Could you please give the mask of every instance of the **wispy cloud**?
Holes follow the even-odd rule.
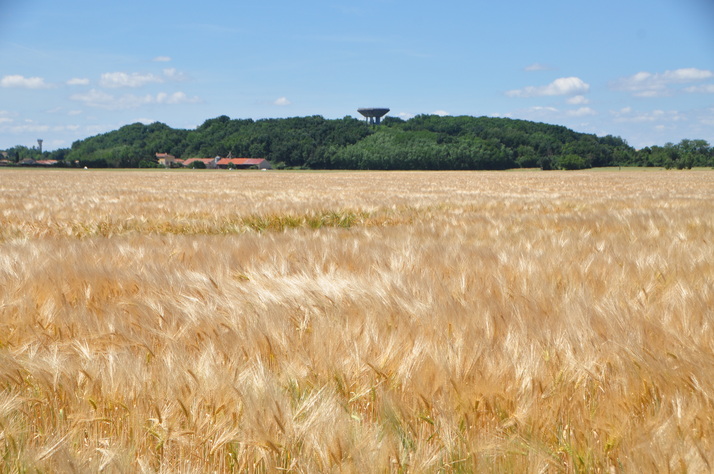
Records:
[[[158,56],[152,59],[155,62],[169,62],[173,59],[171,57],[167,56]]]
[[[15,88],[38,89],[45,89],[53,87],[46,83],[42,77],[25,77],[21,75],[7,75],[0,79],[0,87],[7,88]]]
[[[107,110],[116,110],[137,108],[146,105],[155,104],[174,105],[178,104],[197,103],[201,102],[201,98],[188,96],[183,92],[179,92],[169,93],[161,92],[155,95],[149,94],[141,96],[130,94],[125,94],[120,96],[116,96],[97,89],[93,89],[86,93],[72,95],[69,99],[85,104],[86,106],[99,108]]]
[[[625,107],[615,111],[610,111],[610,114],[615,122],[624,123],[662,122],[678,122],[688,120],[682,112],[674,110],[667,111],[659,109],[645,112],[636,111],[631,107]]]
[[[173,105],[177,104],[200,103],[201,99],[198,97],[189,97],[183,92],[175,92],[171,94],[161,92],[155,96],[155,102],[159,104],[169,104]],[[154,102],[153,98],[146,103]]]
[[[548,66],[540,63],[534,63],[530,65],[529,65],[524,68],[524,70],[528,72],[543,71],[549,70],[552,69]]]
[[[280,106],[286,106],[291,105],[291,101],[289,100],[285,97],[281,97],[273,101],[273,105]]]
[[[116,72],[106,73],[102,74],[99,83],[103,88],[138,88],[153,83],[179,82],[187,79],[187,75],[174,68],[165,68],[160,75],[149,73],[138,73]]]
[[[692,86],[684,89],[685,92],[692,93],[714,93],[714,84],[705,84],[707,85]]]
[[[637,97],[647,98],[668,96],[672,94],[674,85],[686,84],[714,78],[714,72],[709,70],[705,70],[694,68],[682,68],[684,69],[670,70],[660,73],[654,73],[642,71],[630,76],[618,79],[610,84],[612,89],[628,92]],[[685,89],[685,91],[692,92],[700,92],[696,90],[689,90]]]
[[[450,113],[444,110],[437,110],[431,113],[434,115],[441,116],[449,116],[450,114]]]
[[[529,120],[555,120],[553,121],[585,117],[597,115],[597,111],[590,107],[581,107],[574,109],[562,109],[551,106],[535,106],[517,111],[513,113],[504,114],[503,116],[510,117],[517,117]]]
[[[547,85],[543,86],[530,86],[520,89],[507,91],[506,95],[510,97],[521,97],[525,98],[530,97],[550,96],[571,95],[581,95],[589,91],[590,86],[581,79],[577,77],[566,77],[564,78],[559,78]]]
[[[111,88],[123,88],[121,87],[135,88],[143,86],[150,83],[159,83],[164,82],[163,78],[150,73],[146,74],[119,72],[113,72],[111,73],[105,73],[101,75],[100,84],[102,87]]]
[[[573,110],[569,110],[565,112],[567,116],[572,117],[580,117],[596,115],[597,113],[595,110],[589,107],[580,107],[580,108]]]
[[[545,113],[551,114],[552,113],[558,113],[559,111],[557,108],[548,106],[535,106],[528,109],[529,112],[532,112],[540,114]]]
[[[578,95],[570,97],[566,101],[567,103],[571,105],[584,105],[589,103],[589,99],[582,95]]]
[[[176,82],[184,81],[188,79],[187,75],[185,73],[181,72],[174,68],[167,68],[162,71],[164,77],[162,77],[165,81]]]
[[[72,78],[67,81],[66,84],[72,86],[76,86],[89,85],[90,81],[89,79],[85,78]]]

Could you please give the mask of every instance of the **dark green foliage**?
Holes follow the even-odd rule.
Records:
[[[379,127],[351,117],[331,121],[318,116],[257,120],[234,120],[224,115],[206,121],[195,130],[174,129],[162,123],[126,125],[118,130],[75,142],[70,149],[58,150],[49,153],[20,146],[7,150],[8,158],[13,161],[29,158],[57,159],[90,167],[127,167],[152,166],[156,161],[156,153],[168,153],[180,158],[224,156],[266,158],[277,169],[374,169],[467,170],[522,168],[567,169],[625,165],[634,166],[661,166],[669,168],[688,168],[694,166],[714,166],[714,149],[705,140],[684,140],[676,145],[655,146],[636,151],[621,138],[610,135],[603,137],[575,132],[565,127],[521,120],[488,117],[419,115],[407,121],[387,116]]]
[[[107,167],[138,167],[142,161],[156,161],[156,152],[163,152],[173,154],[182,150],[188,131],[173,129],[159,122],[148,125],[137,123],[125,126],[115,131],[74,142],[66,157],[68,161],[93,162],[105,162]],[[92,167],[101,167],[96,164]]]
[[[630,161],[622,164],[630,164],[640,166],[651,166],[664,167],[668,169],[676,168],[681,169],[696,167],[710,167],[714,166],[714,147],[710,146],[708,142],[704,140],[694,140],[684,139],[679,144],[667,143],[663,147],[657,146],[647,147],[638,151],[634,157],[630,156]]]
[[[21,145],[17,145],[4,151],[7,153],[7,158],[10,162],[17,163],[25,159],[31,159],[38,160],[43,159],[38,149],[34,148],[30,148]]]
[[[141,160],[139,163],[138,167],[141,168],[163,168],[163,166],[159,165],[157,161],[153,160]]]
[[[577,170],[581,169],[590,168],[591,166],[588,160],[579,155],[573,154],[565,154],[567,155],[562,155],[556,158],[555,162],[555,166],[559,169],[566,170]]]

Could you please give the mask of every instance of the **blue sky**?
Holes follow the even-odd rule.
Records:
[[[709,0],[564,0],[516,1],[328,0],[237,2],[213,0],[194,1],[0,0],[0,150],[16,145],[34,146],[41,137],[46,150],[69,146],[75,140],[119,128],[127,123],[161,121],[173,127],[193,128],[212,117],[259,118],[321,115],[327,118],[358,116],[358,107],[390,107],[390,115],[406,118],[422,113],[507,117],[564,125],[579,132],[619,135],[636,147],[676,142],[684,138],[703,138],[714,144],[714,3]]]

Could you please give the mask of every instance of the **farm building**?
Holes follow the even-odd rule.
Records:
[[[58,160],[51,160],[47,159],[49,160],[39,160],[35,162],[35,165],[42,166],[54,166],[58,164]]]
[[[266,159],[262,158],[221,158],[217,163],[218,168],[226,169],[232,167],[239,169],[244,169],[254,167],[261,169],[271,169],[271,165]]]
[[[215,169],[219,168],[224,169],[232,168],[241,169],[246,169],[254,167],[261,169],[271,169],[272,167],[266,159],[262,158],[234,158],[230,157],[224,158],[217,156],[213,158],[189,158],[184,160],[175,158],[174,156],[166,153],[156,153],[155,155],[159,164],[166,167],[178,167],[176,166],[190,167],[193,163],[198,161],[204,163],[207,169]]]
[[[203,162],[207,169],[215,169],[218,167],[217,164],[221,157],[216,156],[215,158],[189,158],[183,161],[183,167],[189,167],[195,162]]]

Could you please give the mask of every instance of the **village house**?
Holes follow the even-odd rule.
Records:
[[[172,167],[176,166],[177,162],[176,158],[172,155],[165,153],[155,153],[156,157],[158,160],[158,164],[167,167]]]
[[[172,168],[180,166],[188,168],[194,163],[198,161],[202,162],[209,169],[240,169],[257,168],[263,170],[268,170],[272,168],[269,161],[264,158],[234,158],[229,154],[227,158],[222,158],[219,156],[212,158],[188,158],[184,160],[179,159],[174,156],[167,153],[156,153],[156,158],[159,164],[168,168]]]
[[[272,169],[271,165],[265,158],[233,158],[229,153],[229,157],[225,158],[218,156],[211,158],[189,158],[184,160],[178,159],[171,155],[166,153],[157,153],[155,154],[159,164],[166,167],[179,167],[177,166],[190,167],[195,162],[202,162],[207,169],[242,169],[257,168],[263,170]]]

